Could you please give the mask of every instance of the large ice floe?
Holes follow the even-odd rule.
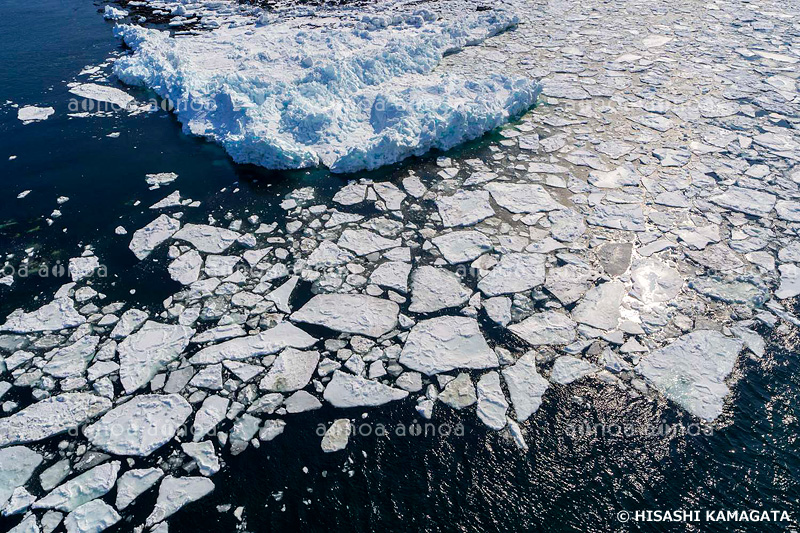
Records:
[[[528,74],[507,72],[499,62],[494,69],[475,69],[467,74],[441,67],[443,56],[480,43],[518,24],[517,15],[508,9],[477,10],[471,4],[442,16],[429,9],[402,5],[364,11],[348,9],[317,14],[313,19],[264,17],[248,24],[229,25],[191,35],[171,36],[170,32],[133,25],[120,25],[115,31],[134,52],[115,63],[114,72],[124,83],[147,86],[175,104],[175,111],[187,132],[219,142],[236,162],[257,164],[270,168],[299,168],[323,165],[338,173],[372,169],[438,148],[444,150],[485,134],[535,104],[539,87]]]

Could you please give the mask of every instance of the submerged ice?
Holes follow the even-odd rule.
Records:
[[[132,25],[118,26],[117,33],[135,52],[116,61],[114,71],[127,84],[147,86],[176,104],[175,110],[186,131],[219,142],[237,162],[258,164],[270,168],[299,168],[323,165],[338,173],[372,169],[438,148],[445,150],[490,131],[534,104],[539,88],[530,77],[497,68],[490,72],[452,73],[440,66],[444,56],[485,40],[516,25],[518,17],[503,9],[474,12],[474,8],[441,18],[427,9],[358,16],[346,11],[344,16],[315,18],[319,28],[307,29],[302,18],[262,24],[222,27],[196,35],[171,37],[169,32]]]

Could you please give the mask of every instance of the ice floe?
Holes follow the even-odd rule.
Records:
[[[396,325],[400,307],[394,302],[366,295],[345,294],[327,295],[320,294],[315,296],[300,309],[290,316],[293,321],[323,326],[337,331],[365,335],[372,337],[379,337],[393,329]]]
[[[126,392],[132,392],[146,385],[161,370],[170,362],[176,359],[187,346],[195,331],[191,328],[185,326],[159,323],[154,321],[147,321],[140,330],[124,339],[118,346],[120,365],[120,380]]]
[[[71,479],[58,487],[32,505],[33,509],[55,509],[66,512],[70,512],[87,503],[108,493],[114,486],[120,466],[120,461],[114,461],[96,467]]]
[[[25,106],[19,108],[17,111],[17,118],[25,124],[46,120],[55,113],[54,108],[50,107]]]
[[[403,399],[408,396],[408,391],[396,389],[381,383],[335,370],[331,380],[325,388],[324,399],[336,407],[353,407],[376,406]]]
[[[502,374],[508,389],[513,406],[516,420],[522,423],[538,410],[542,402],[542,398],[550,383],[538,373],[535,358],[535,351],[527,352],[512,365],[503,369]]]
[[[96,422],[83,429],[84,434],[94,445],[105,451],[124,456],[147,456],[170,440],[192,412],[190,405],[180,396],[174,395],[141,395],[109,411]]]
[[[294,21],[275,21],[268,25],[234,25],[175,39],[168,32],[129,25],[117,26],[117,33],[135,52],[116,61],[113,71],[127,84],[144,85],[175,102],[191,100],[191,105],[176,106],[176,111],[187,132],[207,137],[221,144],[237,162],[258,164],[272,168],[294,168],[323,165],[340,172],[371,169],[437,148],[446,149],[479,136],[534,104],[538,92],[536,83],[526,75],[509,73],[499,67],[493,72],[476,72],[468,79],[436,69],[445,55],[480,43],[518,23],[516,16],[504,10],[464,11],[457,16],[439,17],[430,10],[418,9],[378,16],[384,22],[372,25],[369,18],[318,19],[322,25],[311,33]]]
[[[106,411],[111,407],[111,402],[107,399],[88,393],[77,392],[62,394],[41,400],[10,416],[0,419],[0,446],[38,441],[77,427]]]
[[[351,424],[349,419],[336,419],[326,431],[321,442],[321,447],[324,452],[331,453],[345,449],[349,440],[351,429]]]
[[[498,366],[497,357],[494,352],[487,344],[475,320],[467,317],[445,316],[422,321],[415,325],[406,340],[399,361],[409,368],[431,375],[461,368],[474,369],[492,368]]]
[[[743,344],[741,340],[726,337],[719,332],[707,330],[698,330],[683,336],[664,348],[655,351],[646,357],[637,365],[636,370],[667,397],[701,419],[714,420],[722,413],[724,399],[729,394],[730,390],[724,381],[732,371]]]
[[[164,520],[186,505],[200,499],[214,490],[214,483],[207,478],[190,476],[178,478],[171,476],[167,476],[161,482],[155,507],[145,522],[145,526],[150,527]]]

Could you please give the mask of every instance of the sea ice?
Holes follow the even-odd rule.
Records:
[[[199,253],[195,250],[190,250],[171,262],[168,266],[168,271],[172,279],[184,285],[189,285],[199,279],[202,265],[202,259]]]
[[[25,106],[19,108],[17,112],[17,118],[25,124],[38,121],[44,121],[56,112],[53,107],[47,107]]]
[[[147,456],[170,440],[192,412],[192,408],[185,399],[175,394],[169,395],[154,395],[140,395],[106,413],[98,421],[84,429],[83,434],[97,447],[108,452],[125,456]]]
[[[17,310],[8,315],[4,324],[0,325],[0,331],[7,331],[15,333],[30,333],[59,330],[76,327],[86,322],[85,318],[75,309],[73,300],[67,297],[58,298],[34,311],[26,313],[21,310]]]
[[[460,368],[473,369],[481,369],[497,367],[498,361],[494,351],[489,347],[480,331],[477,321],[469,317],[444,316],[421,321],[415,325],[409,334],[400,356],[399,362],[408,368],[432,375]]]
[[[726,337],[719,332],[708,330],[698,330],[682,336],[669,345],[653,352],[643,359],[634,369],[669,399],[675,402],[699,418],[710,421],[718,417],[722,412],[724,400],[730,391],[724,380],[731,372],[743,345],[742,340]]]
[[[408,391],[393,388],[378,382],[336,370],[331,380],[327,385],[323,395],[324,399],[335,407],[357,407],[376,406],[408,397]]]
[[[76,393],[65,393],[39,401],[10,416],[0,419],[0,447],[15,444],[38,441],[74,428],[88,421],[109,409],[111,405],[110,400],[88,393],[74,392]]]
[[[428,313],[451,307],[461,306],[468,301],[472,291],[463,285],[455,273],[427,265],[415,269],[411,276],[411,303],[408,309],[414,313]]]
[[[375,337],[379,337],[392,330],[396,325],[399,312],[399,306],[391,301],[361,294],[320,294],[315,296],[299,310],[290,316],[293,321],[323,326],[337,331]]]
[[[499,263],[482,278],[478,284],[478,289],[487,296],[495,296],[520,292],[532,289],[544,283],[545,279],[545,255],[541,254],[517,253],[510,253],[502,256]]]
[[[34,471],[42,461],[42,456],[26,447],[22,446],[15,446],[1,449],[0,450],[0,509],[2,509],[16,488],[25,485],[30,478]]]
[[[268,25],[229,25],[190,36],[172,37],[169,32],[130,25],[118,26],[115,31],[135,53],[115,61],[114,72],[124,83],[149,86],[164,98],[190,104],[176,106],[176,112],[186,131],[218,141],[238,163],[253,163],[272,168],[296,168],[324,165],[338,172],[372,169],[436,148],[445,150],[497,127],[534,104],[539,88],[530,77],[502,72],[498,66],[495,72],[461,76],[436,68],[444,56],[479,43],[517,24],[517,18],[505,10],[469,11],[438,19],[431,11],[420,9],[413,12],[396,12],[374,25],[366,21],[335,23],[335,17],[318,17],[319,26],[309,32],[302,20],[275,21]]]
[[[106,5],[104,9],[104,18],[108,20],[120,20],[129,15],[128,11],[121,9],[115,7],[110,5]]]
[[[775,298],[782,299],[791,298],[800,294],[800,269],[795,264],[787,263],[779,266],[780,276],[780,286],[776,292],[775,290]]]
[[[57,348],[47,353],[46,356],[49,360],[43,369],[45,373],[56,378],[64,378],[82,376],[85,372],[89,363],[94,356],[100,337],[87,335],[83,337],[73,344],[62,348]]]
[[[215,364],[226,360],[237,361],[257,356],[274,354],[288,347],[300,349],[308,348],[317,342],[317,339],[289,322],[283,322],[256,335],[241,337],[204,348],[196,353],[189,361],[193,364]]]
[[[498,431],[506,426],[506,413],[509,407],[500,384],[500,375],[495,371],[482,375],[477,384],[477,415],[487,426],[494,430]]]
[[[431,241],[441,252],[445,259],[452,264],[462,263],[473,260],[492,249],[492,243],[486,235],[477,231],[466,230],[464,231],[456,231],[434,237]]]
[[[40,529],[37,523],[37,519],[35,514],[30,513],[16,526],[10,529],[7,533],[40,533]]]
[[[261,419],[249,414],[244,414],[235,421],[229,437],[230,447],[230,451],[232,455],[237,455],[245,450],[249,445],[250,440],[254,438],[259,429]]]
[[[176,478],[172,476],[167,476],[161,482],[155,507],[145,522],[146,527],[150,527],[164,520],[186,505],[202,498],[214,490],[214,483],[203,477],[186,477]]]
[[[120,366],[120,382],[127,393],[131,393],[149,383],[151,379],[169,363],[177,358],[187,346],[195,331],[191,328],[184,326],[158,323],[153,321],[147,321],[140,330],[123,340],[118,347]]]
[[[531,350],[518,359],[516,363],[503,369],[502,374],[508,388],[509,394],[514,407],[516,421],[523,422],[538,410],[542,402],[542,398],[549,385],[547,380],[538,374],[535,359],[536,353]]]
[[[616,328],[621,315],[620,308],[623,298],[627,292],[625,285],[618,281],[611,281],[597,286],[589,290],[572,312],[572,317],[576,322],[586,324],[599,329],[611,330]]]
[[[367,255],[376,252],[393,248],[402,244],[400,239],[388,239],[381,236],[368,230],[362,229],[357,230],[349,229],[345,229],[342,233],[337,243],[339,247],[349,250],[359,256]]]
[[[592,374],[599,369],[591,363],[582,359],[570,356],[561,356],[556,359],[552,368],[550,377],[551,381],[564,385],[569,384],[582,378]]]
[[[776,197],[771,194],[754,190],[739,187],[731,186],[724,192],[716,196],[710,198],[710,201],[720,206],[731,210],[762,217],[768,215],[775,205],[776,201]]]
[[[195,442],[199,441],[219,424],[225,418],[230,401],[226,398],[214,395],[205,399],[202,405],[198,410],[195,416],[192,428],[192,438]]]
[[[477,402],[477,397],[474,385],[468,373],[461,373],[454,379],[448,382],[443,391],[439,394],[438,399],[447,405],[458,410],[471,406]]]
[[[120,476],[117,482],[116,499],[115,504],[118,510],[122,510],[132,503],[132,502],[156,483],[164,476],[164,472],[159,468],[147,468],[141,469],[128,470]]]
[[[188,224],[173,234],[173,239],[182,240],[190,243],[196,247],[199,251],[211,254],[220,254],[226,251],[241,235],[237,232],[224,228],[206,225]]]
[[[141,260],[145,258],[159,245],[171,237],[179,230],[181,222],[166,215],[162,214],[146,226],[134,232],[129,247],[136,257]]]
[[[121,109],[128,110],[130,105],[136,100],[122,90],[112,87],[104,86],[92,83],[86,84],[80,84],[69,89],[69,92],[80,97],[103,103],[110,104],[112,110]],[[81,105],[81,110],[85,107]]]
[[[395,290],[404,294],[408,292],[408,279],[412,268],[411,264],[400,261],[388,261],[381,264],[374,270],[370,276],[369,281],[379,286]]]
[[[684,280],[678,271],[657,259],[649,259],[636,266],[630,275],[634,283],[632,295],[647,304],[669,302],[681,292]]]
[[[534,213],[553,210],[562,208],[541,185],[535,184],[511,183],[504,183],[497,182],[489,184],[485,187],[490,193],[497,204],[514,213]]]
[[[96,467],[67,481],[33,504],[32,509],[56,509],[61,511],[70,512],[88,502],[104,495],[112,489],[116,481],[120,465],[120,461],[114,461]]]
[[[508,326],[510,331],[533,346],[546,345],[567,345],[575,339],[576,331],[576,323],[563,313],[558,311],[544,311],[532,315],[519,323]]]
[[[87,256],[83,257],[71,258],[68,263],[68,271],[73,281],[77,282],[91,276],[100,266],[99,259],[95,256]]]
[[[351,431],[351,424],[349,419],[336,419],[326,431],[321,442],[321,448],[325,453],[329,453],[339,451],[345,449],[347,445]]]
[[[68,514],[64,521],[64,523],[67,533],[99,533],[112,526],[121,520],[121,516],[110,505],[98,499],[85,503]]]
[[[267,374],[260,382],[259,389],[267,391],[290,392],[301,389],[308,384],[319,361],[319,352],[313,351],[302,351],[291,348],[287,348],[279,354],[271,366]]]
[[[199,472],[205,476],[210,476],[219,471],[220,467],[219,457],[217,457],[213,443],[209,441],[205,441],[197,443],[183,443],[181,446],[182,450],[197,463]]]
[[[495,214],[495,213],[489,201],[489,193],[485,191],[474,191],[458,190],[453,195],[437,197],[436,203],[442,222],[445,227],[465,226],[471,226]]]

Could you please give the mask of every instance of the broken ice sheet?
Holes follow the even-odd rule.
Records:
[[[0,384],[8,413],[0,421],[0,438],[34,443],[78,426],[88,431],[86,460],[45,458],[12,493],[18,508],[86,472],[135,452],[137,469],[125,471],[104,501],[125,516],[135,498],[161,501],[153,522],[212,487],[191,478],[183,487],[160,480],[205,477],[240,453],[272,453],[269,443],[310,409],[324,418],[327,437],[308,434],[327,451],[345,447],[346,408],[372,416],[365,407],[387,405],[427,419],[442,416],[477,417],[524,449],[533,418],[554,392],[590,382],[621,398],[663,396],[709,420],[726,400],[731,354],[712,354],[731,343],[767,356],[765,341],[756,332],[762,323],[781,333],[799,323],[786,300],[800,294],[800,253],[797,246],[797,142],[788,126],[796,114],[796,86],[789,70],[773,73],[777,59],[748,52],[746,62],[699,37],[713,10],[715,30],[733,43],[774,37],[755,26],[718,24],[738,7],[722,3],[659,33],[596,33],[596,21],[612,7],[591,3],[574,6],[581,14],[568,20],[551,4],[536,10],[536,24],[525,24],[444,59],[436,69],[470,61],[513,71],[522,64],[533,78],[546,77],[547,104],[480,142],[476,155],[446,154],[436,160],[412,161],[386,182],[356,176],[332,195],[307,187],[282,195],[279,212],[230,209],[221,221],[195,210],[192,221],[161,216],[128,238],[143,267],[160,270],[184,286],[159,304],[116,307],[103,299],[103,281],[88,276],[97,257],[76,253],[74,285],[60,289],[54,303],[38,302],[8,316],[0,343],[8,379]],[[111,422],[121,422],[132,433],[162,423],[169,431],[158,439],[101,438]],[[241,86],[226,93],[215,119],[232,115]],[[96,498],[71,510],[75,524],[84,506],[113,521],[114,517]],[[316,54],[295,58],[312,78],[324,66]],[[73,405],[66,393],[99,397],[97,411]],[[134,409],[141,403],[172,395],[182,399],[153,405],[151,417]],[[649,11],[613,11],[627,21],[654,20]],[[67,512],[47,516],[36,510],[40,528],[67,520]],[[147,174],[147,186],[165,186],[176,174]],[[33,404],[16,405],[16,388],[31,389]],[[64,423],[52,397],[67,403],[72,417]],[[176,203],[181,196],[170,190],[152,199]],[[144,342],[151,321],[161,342]],[[375,21],[346,19],[356,30]],[[172,432],[174,418],[191,428]],[[788,46],[774,48],[788,58],[794,53]],[[791,25],[770,15],[774,27]]]

